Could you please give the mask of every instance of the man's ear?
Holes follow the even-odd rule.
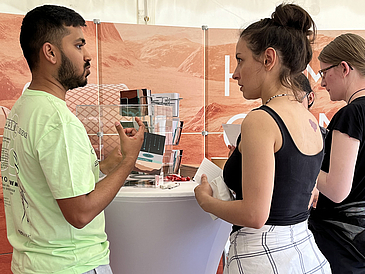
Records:
[[[276,62],[277,58],[277,54],[275,49],[271,47],[270,47],[266,49],[264,53],[264,66],[268,71],[272,69]]]
[[[315,95],[313,91],[311,92],[307,95],[308,104],[308,108],[309,108],[313,105],[315,97]]]
[[[52,64],[56,64],[57,62],[57,58],[56,47],[50,43],[48,42],[47,42],[43,44],[41,53],[47,61],[51,62]]]

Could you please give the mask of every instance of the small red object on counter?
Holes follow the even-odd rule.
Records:
[[[185,177],[175,174],[170,174],[172,175],[168,175],[164,178],[166,178],[166,180],[174,182],[175,181],[190,181],[190,177],[189,176]]]

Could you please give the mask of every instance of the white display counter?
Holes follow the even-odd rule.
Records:
[[[220,259],[231,230],[231,225],[219,219],[213,221],[210,215],[200,208],[195,198],[193,190],[197,184],[193,182],[181,182],[180,186],[172,189],[128,187],[122,187],[117,196],[105,210],[106,230],[110,244],[110,264],[114,274],[216,274]]]

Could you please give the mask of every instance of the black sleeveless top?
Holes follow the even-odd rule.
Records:
[[[299,151],[282,119],[275,111],[267,106],[264,105],[257,109],[263,110],[270,114],[277,124],[280,129],[282,137],[282,146],[275,154],[275,170],[273,194],[272,199],[269,217],[265,225],[278,225],[280,226],[296,224],[306,220],[309,215],[308,204],[320,169],[323,156],[323,148],[317,155],[305,155]],[[228,187],[236,193],[236,200],[242,200],[242,159],[238,147],[242,135],[240,135],[235,149],[227,161],[223,172],[224,180]],[[234,225],[232,233],[240,229],[241,227]]]

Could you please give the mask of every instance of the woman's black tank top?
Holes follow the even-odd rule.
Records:
[[[270,114],[277,124],[280,129],[282,137],[282,146],[275,154],[275,167],[274,186],[270,212],[266,225],[291,225],[302,222],[308,218],[309,214],[308,206],[313,188],[320,169],[323,156],[323,148],[317,155],[305,155],[299,151],[282,119],[275,111],[267,106],[264,105],[257,109],[263,110]],[[236,148],[225,164],[223,174],[224,180],[228,187],[236,193],[236,200],[242,200],[242,159],[238,147],[241,138],[241,134],[237,141]],[[238,230],[242,227],[234,225],[232,233]]]

